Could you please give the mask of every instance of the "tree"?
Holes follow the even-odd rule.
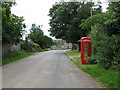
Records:
[[[110,19],[106,22],[107,28],[108,26],[108,31],[110,36],[114,34],[116,35],[120,34],[120,2],[111,2],[113,3],[109,3],[108,12],[111,16]]]
[[[112,16],[108,13],[99,13],[90,17],[85,20],[83,20],[85,21],[81,23],[80,26],[82,29],[86,29],[87,31],[91,31],[91,27],[97,24],[104,25],[105,27],[106,21]]]
[[[93,57],[95,57],[98,61],[100,65],[107,69],[112,69],[119,70],[119,64],[118,62],[120,61],[119,57],[120,59],[120,37],[119,39],[120,35],[120,30],[119,26],[120,28],[119,22],[120,18],[119,9],[117,8],[120,8],[120,3],[110,3],[109,6],[108,11],[106,13],[102,13],[95,15],[92,16],[85,20],[80,26],[85,29],[88,30],[90,30],[88,36],[92,38]]]
[[[6,2],[2,3],[2,37],[3,45],[5,43],[14,44],[20,42],[20,41],[22,37],[23,32],[24,30],[22,29],[26,27],[24,23],[22,22],[24,21],[23,17],[19,17],[13,14],[11,14],[11,9],[12,5],[15,5],[15,3],[9,2]]]
[[[51,27],[49,31],[51,36],[55,36],[57,38],[63,39],[67,41],[67,42],[76,43],[77,43],[77,42],[82,36],[86,36],[88,32],[82,29],[79,26],[84,20],[91,16],[91,9],[93,5],[94,7],[94,3],[90,2],[85,3],[83,2],[84,3],[78,2],[60,2],[62,3],[57,3],[54,5],[53,6],[49,11],[49,16],[51,17],[50,21],[50,25]],[[96,13],[94,12],[93,14],[96,14],[97,12]],[[98,9],[97,11],[99,11]]]
[[[44,48],[43,43],[43,31],[42,31],[40,26],[36,26],[35,24],[32,24],[32,26],[30,30],[30,34],[28,36],[29,40],[30,39],[35,43],[39,44],[40,46],[40,47]]]
[[[42,31],[40,26],[36,26],[36,24],[32,24],[32,26],[30,30],[30,34],[28,36],[29,40],[30,39],[35,43],[39,44],[40,47],[44,49],[45,48],[47,48],[51,46],[53,41],[52,40],[51,38],[45,35],[44,35],[43,31]]]
[[[44,38],[43,43],[45,47],[45,48],[49,48],[54,44],[52,38],[48,37],[49,36],[44,35]]]

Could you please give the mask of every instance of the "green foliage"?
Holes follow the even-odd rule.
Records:
[[[110,20],[109,18],[106,22],[106,25],[108,29],[106,30],[110,33],[108,35],[110,36],[114,34],[115,35],[116,35],[120,34],[120,2],[113,2],[109,4],[109,6],[108,10],[110,10],[107,12],[111,15]]]
[[[44,49],[40,49],[39,52],[41,52],[46,51]]]
[[[84,21],[81,25],[80,23],[80,27],[83,29],[86,29],[90,31],[92,26],[97,25],[95,24],[100,24],[105,25],[106,20],[107,20],[111,17],[110,14],[106,13],[99,13],[90,17],[85,20]]]
[[[33,43],[33,47],[40,47],[39,44]]]
[[[29,33],[28,38],[34,42],[35,43],[39,45],[42,49],[51,47],[52,44],[53,46],[53,40],[49,37],[45,35],[44,35],[43,31],[42,31],[40,26],[36,26],[35,24],[32,24],[32,26],[30,30],[30,35]]]
[[[39,51],[40,49],[40,48],[39,44],[33,42],[29,40],[28,39],[27,37],[26,40],[22,42],[22,49],[29,52],[32,51]]]
[[[120,38],[119,40],[120,35],[116,35],[108,36],[108,32],[106,31],[106,27],[104,27],[101,25],[95,25],[90,29],[92,29],[90,33],[89,34],[89,35],[92,39],[93,55],[98,60],[100,65],[107,69],[111,68],[116,70],[120,69],[118,67],[119,64],[118,64],[120,56],[119,51],[120,53],[120,48],[119,43],[120,45]]]
[[[83,2],[84,3],[78,2],[60,2],[62,3],[57,3],[51,8],[49,12],[49,16],[51,17],[50,21],[50,25],[51,27],[49,31],[50,31],[51,35],[52,36],[56,36],[54,37],[64,39],[68,42],[74,43],[78,43],[77,42],[82,36],[86,36],[87,35],[87,31],[82,29],[78,26],[82,23],[82,21],[86,19],[91,15],[90,11],[91,11],[92,6],[94,6],[94,4],[90,2],[85,3]],[[96,14],[97,12],[95,13],[95,11],[100,11],[100,8],[99,10],[95,9],[97,10],[94,9],[94,13],[93,14]]]
[[[34,47],[33,42],[29,42],[27,38],[24,42],[23,40],[22,47],[20,47],[24,50],[29,52],[33,50],[32,49],[33,45]]]
[[[47,51],[50,49],[47,48],[43,50]]]
[[[25,51],[24,50],[20,51],[21,50],[17,50],[13,51],[9,51],[6,55],[1,58],[5,59],[3,58],[9,58],[17,56],[23,53],[25,53]]]
[[[74,50],[66,52],[69,54],[67,55],[74,56],[80,56],[80,52],[76,50]]]
[[[47,37],[49,36],[44,35],[44,44],[45,48],[50,48],[54,43],[52,39],[53,38]]]
[[[106,87],[112,89],[110,88],[117,90],[119,89],[117,88],[120,88],[119,84],[118,86],[119,82],[118,81],[119,79],[118,74],[119,76],[119,72],[115,71],[109,70],[104,69],[104,68],[97,64],[93,64],[83,65],[80,63],[80,59],[78,51],[69,51],[65,53],[70,57],[71,57],[71,59],[76,65],[78,67],[84,71],[85,72],[89,74],[93,77],[98,81],[102,83],[102,86]]]
[[[27,52],[23,50],[21,51],[12,51],[8,52],[8,54],[4,57],[2,59],[2,65],[4,65],[18,60],[26,57],[32,55],[36,53],[31,52]]]
[[[87,66],[83,66],[82,69],[84,71],[91,75],[91,76],[95,78],[99,81],[102,82],[103,85],[108,88],[113,88],[118,89],[119,88],[118,83],[118,72],[113,71],[109,71],[98,65],[85,65]]]
[[[114,36],[108,37],[110,36],[105,37],[101,37],[101,40],[104,40],[102,42],[98,42],[98,41],[95,43],[99,44],[99,47],[96,47],[97,51],[97,59],[98,59],[100,64],[107,69],[109,68],[117,70],[119,69],[119,63],[117,62],[120,62],[120,55],[119,51],[120,53],[120,48],[119,43],[120,45],[120,39],[118,39],[120,36],[119,34],[118,36]]]
[[[95,57],[97,61],[98,61],[101,66],[107,69],[119,70],[119,63],[117,62],[120,62],[120,37],[119,39],[120,35],[120,21],[119,23],[120,17],[120,12],[119,14],[120,8],[119,10],[120,6],[120,2],[117,2],[113,3],[115,2],[109,4],[108,11],[106,13],[102,13],[95,15],[92,16],[85,20],[80,26],[84,29],[89,30],[89,32],[88,36],[92,38],[93,57]]]
[[[85,60],[90,64],[97,64],[97,62],[96,58],[92,57],[85,57]]]
[[[32,26],[30,30],[30,34],[28,36],[29,40],[30,39],[35,43],[39,44],[41,48],[42,47],[44,46],[42,46],[43,36],[43,32],[40,27],[41,26],[37,26],[34,24],[32,24]]]
[[[21,40],[22,35],[24,30],[22,29],[26,27],[24,23],[22,22],[24,21],[23,17],[19,17],[13,14],[11,14],[11,9],[12,5],[15,5],[15,3],[9,2],[3,2],[2,5],[2,37],[3,45],[5,43],[14,44],[20,42]]]

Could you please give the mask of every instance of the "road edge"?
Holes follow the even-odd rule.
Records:
[[[91,76],[91,75],[84,71],[76,65],[74,60],[65,52],[66,55],[72,62],[78,69],[83,71],[86,75],[93,79],[97,82],[98,82],[100,86],[106,89],[108,88],[106,87],[99,81],[95,78]]]

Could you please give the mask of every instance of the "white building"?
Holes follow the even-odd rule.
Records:
[[[58,46],[63,49],[71,49],[72,47],[72,43],[68,43],[64,40],[61,40],[57,41],[57,46]]]

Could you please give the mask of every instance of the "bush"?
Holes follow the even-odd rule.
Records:
[[[92,57],[85,57],[85,60],[90,64],[97,64],[97,62],[96,58]]]
[[[101,25],[96,25],[92,27],[92,30],[89,35],[92,39],[93,55],[98,61],[99,64],[103,67],[107,69],[111,69],[118,70],[118,63],[120,59],[120,52],[119,54],[120,50],[120,38],[119,40],[120,35],[116,35],[108,36],[106,32],[105,33],[106,28]]]
[[[25,42],[24,40],[21,46],[22,49],[29,52],[30,51],[32,51],[33,43],[32,42],[28,42],[26,39]]]
[[[32,55],[36,54],[32,52],[27,52],[23,50],[19,51],[21,50],[17,50],[15,51],[11,51],[6,54],[7,55],[2,58],[2,63],[0,63],[0,65],[4,65],[10,63],[21,59],[31,55]]]
[[[49,48],[47,48],[43,50],[48,51],[49,51]]]
[[[9,58],[18,56],[24,54],[22,53],[26,53],[26,51],[22,50],[15,50],[13,51],[9,51],[4,57],[3,55],[3,60],[5,58]]]
[[[120,15],[119,13],[120,3],[110,3],[109,5],[108,12],[104,13],[102,13],[95,15],[92,16],[87,19],[80,25],[83,29],[88,29],[86,30],[90,31],[88,37],[89,35],[92,39],[93,55],[98,61],[99,64],[103,67],[107,69],[119,70],[119,63],[117,62],[120,62],[120,22],[119,24]]]
[[[41,50],[40,49],[40,48],[39,44],[31,42],[27,40],[25,40],[24,42],[23,40],[22,49],[29,52],[32,51],[33,52]]]
[[[33,43],[33,47],[38,47],[39,48],[40,47],[39,44],[35,43]]]
[[[120,45],[119,47],[120,43],[120,40],[118,39],[120,36],[120,35],[115,35],[117,36],[113,36],[109,37],[109,35],[107,38],[103,38],[104,42],[99,42],[101,43],[100,47],[101,45],[101,49],[98,49],[99,51],[98,50],[99,54],[102,53],[100,54],[102,55],[98,55],[99,61],[100,59],[100,64],[107,69],[110,68],[116,70],[118,70],[118,63],[120,59],[120,52],[119,54],[120,50]]]
[[[33,44],[32,49],[33,53],[35,51],[39,51],[41,49],[39,45],[40,44],[35,43],[31,43]]]
[[[44,50],[45,49],[40,49],[39,52],[43,52]]]

